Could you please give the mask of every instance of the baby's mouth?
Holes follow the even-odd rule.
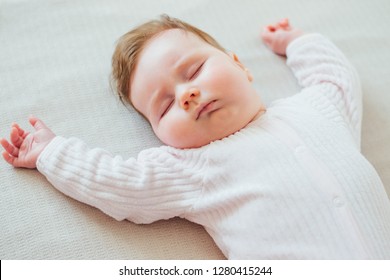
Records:
[[[204,115],[213,111],[216,109],[215,102],[218,100],[213,100],[211,101],[202,103],[196,108],[195,112],[196,120],[197,120]]]

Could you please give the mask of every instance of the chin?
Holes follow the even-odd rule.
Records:
[[[204,139],[199,139],[201,138],[195,136],[192,138],[196,138],[196,142],[191,139],[192,141],[184,141],[186,140],[180,141],[170,141],[164,142],[164,144],[178,149],[188,149],[199,148],[207,145],[216,140],[219,140],[225,137],[221,136],[223,137],[212,137]]]

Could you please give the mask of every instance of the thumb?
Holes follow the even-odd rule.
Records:
[[[30,116],[29,119],[30,124],[37,130],[43,129],[47,129],[47,127],[44,123],[44,122],[39,119],[38,118],[34,116]]]

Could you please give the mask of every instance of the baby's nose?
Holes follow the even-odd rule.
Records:
[[[195,88],[191,88],[191,89],[185,91],[182,95],[180,99],[180,105],[184,110],[188,110],[190,107],[192,102],[194,106],[195,105],[198,104],[198,99],[200,95],[200,93],[199,89]]]

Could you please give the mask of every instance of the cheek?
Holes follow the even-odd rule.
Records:
[[[184,120],[178,116],[172,114],[172,115],[165,117],[154,131],[158,138],[165,144],[176,147],[182,147],[187,145],[191,142],[194,137],[193,133],[195,131],[191,125],[191,123]]]
[[[244,71],[236,65],[232,63],[227,62],[215,61],[215,63],[207,69],[204,74],[204,81],[208,86],[212,86],[214,89],[222,92],[226,92],[228,90],[242,90],[244,85],[248,83],[248,80]]]

